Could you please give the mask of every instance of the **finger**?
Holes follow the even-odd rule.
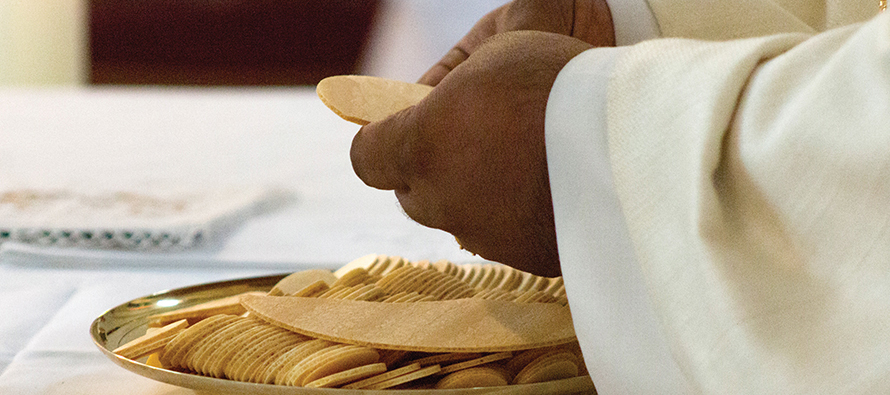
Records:
[[[501,20],[499,28],[501,32],[529,30],[555,33],[565,35],[571,35],[572,20],[574,11],[574,0],[550,0],[546,1],[530,0],[516,0],[509,4]]]
[[[418,81],[418,83],[435,86],[450,72],[469,57],[469,53],[461,47],[456,46],[449,51],[442,59],[423,75]]]
[[[605,0],[574,0],[574,6],[572,26],[570,35],[597,47],[615,46],[615,41],[614,28],[609,7]]]
[[[409,120],[414,118],[409,116],[413,108],[408,108],[381,121],[370,123],[362,127],[353,139],[350,152],[350,156],[354,172],[367,185],[378,189],[404,191],[408,190],[405,160],[407,156],[407,146],[408,136],[414,134],[416,129]]]
[[[614,30],[611,18],[611,13],[606,0],[553,0],[547,1],[525,0],[515,0],[505,12],[498,28],[502,31],[510,31],[531,30],[555,33],[574,37],[598,47],[603,46],[614,46]]]

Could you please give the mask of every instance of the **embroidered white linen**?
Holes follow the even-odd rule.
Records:
[[[265,187],[250,187],[241,189],[198,191],[166,191],[155,189],[143,192],[127,191],[105,192],[40,189],[31,189],[0,191],[0,242],[13,241],[49,246],[151,250],[173,250],[194,247],[221,237],[252,216],[288,203],[292,197],[288,192]]]

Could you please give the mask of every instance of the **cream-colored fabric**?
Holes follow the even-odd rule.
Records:
[[[618,58],[608,92],[609,149],[616,187],[648,291],[676,360],[691,384],[703,393],[803,394],[808,393],[890,393],[890,192],[890,13],[859,24],[815,35],[791,34],[724,42],[671,39],[651,41],[633,47]]]
[[[677,37],[713,40],[722,40],[762,36],[772,34],[797,32],[810,34],[866,20],[877,14],[879,4],[877,0],[827,0],[821,1],[801,0],[647,0],[657,20],[663,37]]]
[[[560,72],[550,92],[545,119],[547,157],[561,267],[576,333],[582,349],[588,372],[596,384],[597,392],[602,395],[635,394],[683,395],[691,393],[687,380],[674,360],[666,338],[652,306],[615,191],[608,151],[605,94],[615,59],[630,47],[591,49],[573,58]]]

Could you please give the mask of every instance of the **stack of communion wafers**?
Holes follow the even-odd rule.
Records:
[[[350,263],[336,271],[308,270],[285,277],[268,293],[252,292],[152,316],[148,333],[114,350],[118,355],[135,360],[146,357],[150,365],[208,376],[248,382],[309,387],[362,389],[459,388],[535,383],[587,375],[574,334],[561,278],[543,278],[494,263],[457,265],[450,262],[410,262],[398,257],[370,255]]]

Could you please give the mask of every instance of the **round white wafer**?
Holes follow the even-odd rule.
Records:
[[[186,319],[192,325],[208,317],[221,314],[234,315],[244,314],[245,310],[240,304],[240,299],[242,295],[247,294],[262,295],[262,292],[249,292],[214,300],[203,303],[158,314],[149,317],[149,326],[163,326],[182,319]]]
[[[375,349],[366,347],[349,345],[324,356],[322,361],[304,376],[300,378],[301,385],[305,386],[309,383],[330,375],[361,366],[377,363],[379,360],[379,354]]]
[[[325,283],[329,286],[333,284],[337,281],[337,277],[329,270],[317,269],[311,269],[293,273],[278,281],[268,294],[272,296],[276,296],[291,295],[299,291],[316,282],[321,281]]]
[[[568,343],[576,340],[570,314],[568,307],[552,304],[522,304],[471,298],[417,303],[386,303],[329,299],[261,296],[247,296],[242,301],[248,310],[265,321],[314,338],[378,348],[431,352],[513,351]],[[474,331],[467,331],[467,322],[473,322]]]
[[[451,389],[464,388],[485,387],[506,386],[510,383],[511,378],[505,369],[491,366],[480,366],[457,371],[449,374],[438,381],[435,387],[437,389]]]
[[[303,382],[303,378],[307,375],[319,365],[323,363],[325,356],[334,352],[347,346],[346,344],[336,344],[318,351],[306,357],[301,361],[294,365],[286,375],[282,384],[293,386],[302,386]]]
[[[470,360],[449,365],[442,368],[439,374],[447,374],[461,370],[494,362],[512,358],[512,352],[501,352],[499,353],[490,354],[482,357]]]
[[[357,389],[372,385],[377,384],[390,379],[419,370],[423,367],[418,363],[413,363],[403,367],[385,372],[379,374],[368,378],[345,385],[341,388],[348,389]]]
[[[356,268],[363,268],[370,272],[372,267],[375,267],[381,261],[385,261],[387,257],[377,254],[369,254],[356,259],[350,262],[336,270],[333,273],[335,277],[339,278]]]
[[[410,373],[405,374],[380,382],[359,388],[359,389],[376,390],[380,390],[390,388],[424,378],[438,373],[441,368],[439,365],[432,365]]]
[[[433,88],[426,85],[409,83],[376,77],[350,75],[329,77],[320,81],[317,86],[317,93],[322,102],[339,116],[348,121],[362,125],[381,120],[422,100]]]
[[[329,285],[323,280],[319,280],[317,281],[290,295],[290,296],[301,297],[316,297],[320,295],[329,290]]]
[[[148,331],[146,334],[124,344],[113,350],[114,353],[130,359],[137,359],[160,350],[180,332],[188,326],[188,321],[184,318],[156,330]]]
[[[160,357],[162,364],[176,368],[185,368],[184,359],[192,348],[195,343],[203,339],[218,328],[226,325],[239,318],[236,316],[220,314],[206,318],[180,332],[179,334],[166,345],[163,352]]]
[[[332,388],[336,387],[382,373],[386,371],[386,365],[382,363],[375,363],[353,368],[329,375],[315,380],[306,384],[305,387],[310,388]]]
[[[557,350],[545,354],[539,357],[530,363],[518,373],[517,372],[512,384],[526,384],[556,380],[574,377],[578,375],[579,369],[579,365],[577,357],[573,352],[562,350]]]
[[[291,333],[292,335],[288,340],[284,341],[276,347],[270,349],[268,353],[260,356],[256,365],[251,367],[245,374],[248,378],[247,381],[258,383],[267,383],[265,373],[270,366],[277,361],[280,356],[291,350],[298,344],[308,341],[310,339],[295,333]]]
[[[228,376],[231,379],[239,381],[251,381],[257,367],[270,359],[274,355],[276,350],[279,350],[297,342],[290,332],[280,328],[272,327],[272,330],[261,336],[258,336],[256,341],[246,344],[245,347],[251,349],[241,355],[236,355],[237,359],[233,358],[230,363],[233,365]]]
[[[258,331],[262,328],[258,320],[240,317],[235,321],[209,334],[205,340],[195,343],[192,351],[187,354],[184,363],[190,370],[214,377],[223,377],[217,366],[226,363],[228,359],[237,349],[234,345],[243,341],[245,333],[252,333]]]
[[[299,344],[287,352],[283,354],[271,365],[266,370],[262,375],[262,382],[283,385],[285,384],[286,376],[294,366],[309,356],[320,350],[334,345],[336,343],[318,339],[314,339]]]
[[[192,369],[214,377],[221,377],[232,378],[231,374],[226,371],[231,371],[233,364],[237,364],[245,350],[250,348],[260,339],[265,337],[270,331],[267,325],[259,324],[254,326],[245,328],[238,333],[221,344],[216,345],[215,350],[209,355],[205,356],[202,361],[195,357],[195,361],[196,367]],[[204,364],[202,370],[198,369],[199,364]]]

